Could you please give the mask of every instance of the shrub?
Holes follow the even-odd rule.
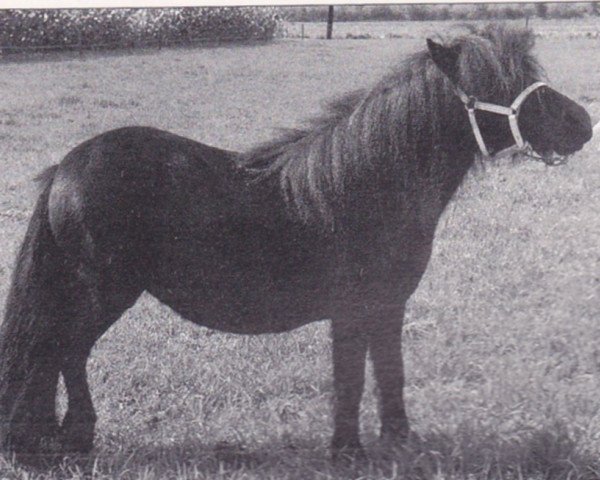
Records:
[[[104,48],[121,48],[138,44],[175,43],[192,43],[200,41],[228,41],[258,39],[265,40],[273,38],[281,24],[277,9],[252,7],[222,7],[214,8],[111,9],[57,10],[0,10],[0,46],[6,51],[27,47],[35,49]]]
[[[370,11],[369,20],[380,21],[388,21],[397,19],[395,14],[390,6],[386,5],[374,5]]]
[[[541,18],[547,18],[548,14],[548,5],[545,3],[536,3],[535,6],[536,15]]]
[[[439,20],[448,20],[452,18],[452,14],[449,7],[448,6],[444,6],[434,10],[436,14],[436,19]]]
[[[578,9],[576,5],[560,4],[556,4],[550,13],[550,18],[568,19],[579,18],[583,16],[584,12],[580,9]]]
[[[513,7],[507,6],[509,7],[503,7],[500,11],[500,18],[509,19],[519,19],[525,17],[528,13],[522,8],[517,7]]]
[[[472,9],[468,17],[473,20],[488,20],[493,17],[493,13],[490,10],[487,4],[477,4],[474,9]]]
[[[305,6],[301,7],[288,7],[283,10],[283,15],[286,20],[294,22],[316,22],[327,21],[328,9],[327,7],[319,6],[308,7]],[[336,14],[337,16],[337,9]]]
[[[408,8],[408,16],[410,20],[416,21],[420,21],[431,20],[433,16],[430,9],[423,5],[410,5]]]

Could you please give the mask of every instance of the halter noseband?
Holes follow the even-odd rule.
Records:
[[[478,110],[485,111],[507,116],[514,141],[519,150],[526,151],[529,149],[529,145],[524,140],[521,134],[518,124],[518,117],[522,103],[532,92],[546,84],[542,82],[535,82],[521,92],[509,107],[478,101],[475,97],[469,96],[456,85],[455,88],[457,94],[465,106],[474,135],[481,152],[485,156],[490,156],[477,122],[475,111]]]

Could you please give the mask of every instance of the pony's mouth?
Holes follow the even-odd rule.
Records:
[[[543,155],[540,158],[546,165],[551,166],[555,166],[562,165],[568,162],[570,155],[566,153],[564,154],[556,152],[551,152],[551,153]]]
[[[575,140],[566,144],[562,142],[549,146],[545,146],[543,147],[529,144],[524,151],[524,155],[535,160],[541,161],[550,166],[561,165],[567,162],[570,156],[582,149],[587,142],[587,139],[583,141]]]
[[[539,151],[529,145],[522,153],[525,156],[530,159],[543,162],[548,166],[555,166],[562,165],[568,162],[571,153],[578,150],[570,151],[557,148],[556,150],[552,149],[543,149]]]

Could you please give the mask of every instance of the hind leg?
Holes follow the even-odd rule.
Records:
[[[54,409],[56,392],[56,385],[58,381],[59,373],[56,360],[48,356],[31,367],[25,378],[21,377],[21,381],[16,389],[9,386],[2,386],[2,396],[9,395],[13,401],[12,409],[3,411],[4,422],[0,427],[2,434],[0,446],[13,451],[18,454],[51,454],[56,451],[56,436],[58,432],[58,423]]]
[[[5,320],[0,326],[0,448],[20,454],[53,453],[56,449],[55,439],[58,429],[55,408],[56,389],[59,376],[61,355],[66,337],[65,327],[63,278],[62,273],[56,265],[48,265],[49,258],[56,258],[50,255],[31,255],[29,259],[24,253],[18,264],[7,303]]]
[[[62,373],[68,396],[68,409],[61,426],[61,437],[63,450],[69,452],[86,453],[92,449],[96,416],[87,380],[86,369],[87,355],[78,355],[65,359]]]
[[[87,379],[86,364],[94,344],[123,313],[128,308],[133,305],[143,290],[121,280],[129,278],[122,273],[118,276],[115,272],[100,274],[90,268],[81,267],[78,275],[82,281],[84,305],[80,307],[78,315],[74,316],[71,340],[63,358],[61,371],[64,380],[68,398],[68,408],[60,428],[63,451],[85,453],[92,450],[96,416]]]

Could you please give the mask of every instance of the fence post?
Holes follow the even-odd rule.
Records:
[[[332,36],[332,32],[334,16],[334,6],[330,5],[328,11],[327,29],[327,33],[326,38],[331,40]]]

